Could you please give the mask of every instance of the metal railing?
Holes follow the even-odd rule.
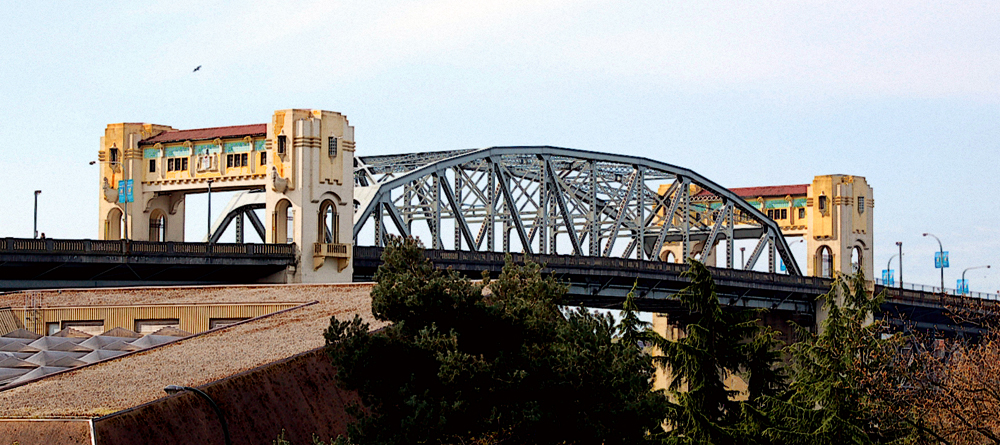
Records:
[[[0,253],[37,253],[83,255],[103,255],[112,254],[146,256],[203,256],[226,257],[244,257],[265,256],[294,258],[296,251],[296,244],[257,244],[158,242],[115,240],[77,240],[43,239],[0,238]]]
[[[918,284],[904,283],[901,288],[899,284],[894,283],[890,285],[881,279],[875,279],[875,284],[883,286],[892,289],[900,289],[931,293],[942,293],[955,296],[963,296],[973,298],[988,300],[1000,300],[1000,293],[976,292],[967,292],[963,295],[960,291],[954,288],[945,288],[943,289],[939,286],[930,286]]]

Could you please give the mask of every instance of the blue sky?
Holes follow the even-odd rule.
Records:
[[[905,281],[934,285],[941,279],[932,265],[936,242],[920,233],[938,234],[952,258],[945,285],[953,287],[963,268],[990,264],[1000,269],[1000,236],[995,235],[1000,209],[994,202],[1000,147],[1000,7],[989,1],[937,2],[891,1],[784,2],[556,1],[331,1],[215,2],[174,0],[161,2],[13,2],[0,19],[0,169],[10,173],[0,203],[0,236],[31,237],[32,190],[40,189],[39,229],[57,238],[96,238],[98,181],[94,160],[105,124],[124,121],[161,123],[181,129],[266,122],[274,109],[301,107],[341,111],[355,125],[358,154],[384,154],[504,145],[551,145],[645,156],[693,169],[727,187],[806,183],[815,175],[839,173],[865,176],[875,190],[875,270],[880,270],[903,241]],[[999,269],[969,271],[972,291],[1000,291]],[[204,197],[192,196],[188,234],[200,236]]]

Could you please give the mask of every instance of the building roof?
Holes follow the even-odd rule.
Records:
[[[196,129],[171,131],[167,131],[153,137],[142,140],[139,145],[149,145],[160,143],[183,141],[208,140],[218,138],[229,138],[247,136],[261,136],[266,135],[267,129],[267,124],[253,124],[246,125],[219,127]]]
[[[126,303],[140,305],[182,300],[240,302],[299,299],[310,302],[296,307],[167,343],[156,347],[118,356],[77,368],[38,368],[18,378],[25,383],[0,389],[0,418],[43,418],[75,416],[96,417],[124,410],[165,397],[164,387],[171,384],[196,387],[301,353],[322,347],[325,343],[323,332],[329,325],[331,315],[346,320],[359,313],[375,330],[386,324],[374,320],[371,314],[370,284],[348,284],[223,286],[194,288],[71,290],[46,295],[46,301],[52,303],[75,296],[91,303],[118,304],[143,295],[146,299]]]
[[[776,197],[795,196],[799,195],[803,196],[807,194],[809,184],[798,184],[796,185],[762,186],[756,187],[731,188],[729,190],[742,198],[771,197]],[[694,196],[703,197],[714,196],[714,194],[707,190],[703,190]]]

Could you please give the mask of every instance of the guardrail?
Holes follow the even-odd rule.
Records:
[[[942,288],[939,286],[930,286],[915,284],[904,283],[901,288],[899,284],[886,284],[886,282],[880,279],[876,279],[875,283],[889,289],[900,289],[939,294],[943,293],[947,295],[958,296],[988,300],[1000,300],[1000,292],[996,293],[980,292],[967,292],[963,294],[956,289],[952,288]]]
[[[34,253],[84,255],[105,255],[112,254],[142,256],[202,256],[225,257],[244,257],[265,256],[295,258],[296,244],[257,244],[158,242],[118,240],[79,240],[0,238],[0,253]]]

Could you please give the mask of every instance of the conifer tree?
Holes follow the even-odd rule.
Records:
[[[800,444],[857,444],[886,443],[905,440],[910,434],[909,430],[882,416],[881,400],[864,387],[868,375],[875,374],[878,368],[888,368],[887,355],[878,352],[895,349],[893,345],[899,339],[882,339],[882,324],[872,321],[872,314],[879,309],[883,296],[870,297],[865,287],[864,276],[859,275],[837,277],[830,292],[821,297],[828,314],[817,335],[799,327],[800,335],[806,340],[790,345],[787,349],[791,357],[791,383],[786,397],[769,397],[768,409],[772,425],[766,429],[765,435],[777,443]],[[837,304],[838,296],[844,303]]]
[[[740,374],[747,378],[752,392],[749,403],[756,403],[758,396],[773,390],[780,380],[780,372],[774,370],[778,358],[774,351],[774,334],[758,326],[755,313],[751,311],[724,311],[719,304],[714,282],[708,269],[700,262],[689,260],[690,269],[681,274],[692,282],[676,296],[687,313],[682,327],[685,335],[674,342],[661,338],[652,340],[663,355],[655,359],[673,375],[666,388],[674,400],[670,405],[666,421],[668,426],[666,443],[728,444],[752,441],[753,428],[743,426],[743,403],[735,400],[736,392],[725,387],[724,380],[731,375]]]

